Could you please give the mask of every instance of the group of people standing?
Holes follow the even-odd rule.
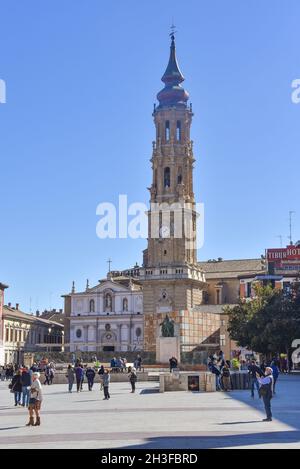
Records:
[[[77,392],[81,392],[83,389],[83,384],[86,377],[88,386],[88,390],[92,391],[94,384],[96,373],[100,376],[100,389],[104,394],[104,400],[110,399],[109,387],[110,385],[110,370],[102,365],[100,367],[98,370],[88,365],[84,365],[78,361],[74,367],[70,364],[68,365],[67,372],[66,376],[68,380],[68,389],[69,393],[72,393],[73,386],[76,380],[76,388]],[[128,367],[128,378],[131,385],[131,392],[134,393],[137,380],[137,371],[135,367]]]

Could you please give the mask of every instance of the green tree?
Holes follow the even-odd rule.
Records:
[[[250,300],[241,300],[238,305],[231,308],[227,307],[225,310],[229,317],[229,325],[228,330],[231,338],[236,341],[239,345],[250,349],[265,355],[270,355],[277,352],[289,353],[292,342],[295,338],[300,338],[300,291],[299,284],[295,284],[294,288],[289,292],[276,290],[269,286],[263,286],[259,285],[255,287],[255,297]]]

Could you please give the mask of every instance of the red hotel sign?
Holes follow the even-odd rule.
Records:
[[[288,248],[271,249],[267,249],[267,260],[270,262],[291,261],[300,260],[300,247],[290,246],[286,247]]]

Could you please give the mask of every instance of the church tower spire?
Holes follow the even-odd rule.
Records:
[[[165,83],[165,87],[158,93],[157,98],[159,102],[159,108],[172,106],[181,107],[186,107],[186,104],[189,98],[189,95],[180,84],[184,81],[184,77],[179,68],[176,56],[175,37],[173,32],[171,38],[170,55],[168,64],[164,74],[161,79]]]

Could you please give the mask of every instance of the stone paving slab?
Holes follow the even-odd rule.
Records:
[[[92,392],[85,390],[80,393],[68,393],[65,385],[43,386],[44,398],[41,415],[41,427],[26,427],[28,411],[22,407],[14,407],[13,396],[8,389],[8,383],[0,382],[0,448],[141,448],[145,449],[174,448],[190,449],[197,448],[300,448],[300,405],[299,400],[300,376],[285,376],[280,378],[277,395],[273,400],[273,411],[275,418],[272,422],[262,422],[264,415],[262,403],[258,398],[252,400],[248,391],[234,391],[228,394],[221,392],[212,393],[168,392],[161,394],[157,392],[158,384],[150,382],[138,382],[136,394],[131,394],[128,383],[111,383],[111,400],[105,402],[97,384]]]

